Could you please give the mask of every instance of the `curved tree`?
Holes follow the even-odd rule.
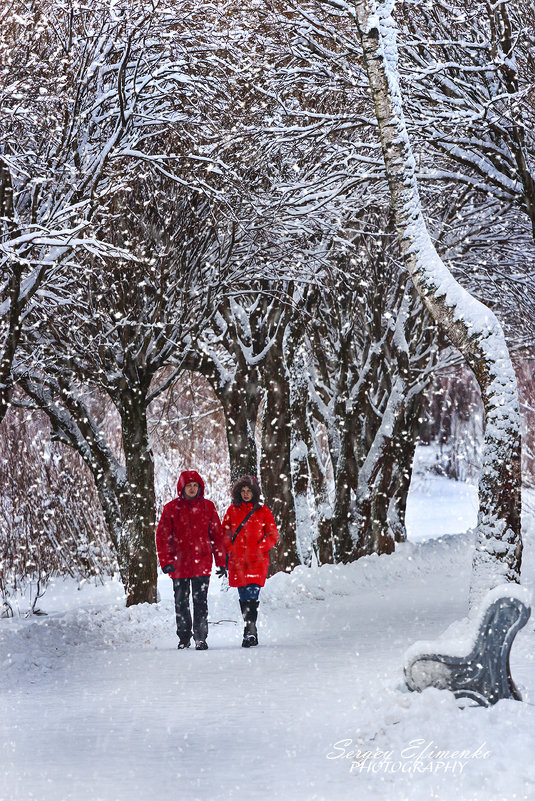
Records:
[[[440,258],[432,242],[424,217],[415,174],[415,164],[404,118],[397,69],[396,25],[392,15],[394,0],[378,3],[373,0],[358,0],[355,4],[356,20],[374,104],[400,248],[406,267],[423,302],[443,332],[460,351],[475,374],[481,392],[485,413],[485,451],[479,486],[479,508],[471,599],[476,600],[483,591],[505,580],[519,581],[522,548],[521,519],[520,428],[516,380],[502,329],[495,315],[485,306],[476,300],[457,283]]]

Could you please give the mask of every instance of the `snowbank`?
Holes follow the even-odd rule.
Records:
[[[289,574],[279,573],[271,578],[263,594],[263,600],[274,605],[284,604],[288,606],[304,600],[324,600],[331,596],[348,596],[357,588],[366,588],[370,591],[382,592],[388,586],[398,583],[427,582],[431,573],[437,570],[445,577],[451,578],[460,576],[469,581],[473,543],[472,532],[461,535],[455,535],[414,543],[409,541],[398,544],[393,554],[380,556],[373,554],[346,565],[325,565],[309,568],[300,565]]]

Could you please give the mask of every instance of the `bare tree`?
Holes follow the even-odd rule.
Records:
[[[90,223],[106,181],[106,166],[118,151],[132,144],[128,131],[141,94],[139,86],[127,87],[126,64],[152,15],[137,18],[130,26],[104,3],[96,2],[90,10],[71,3],[64,4],[10,1],[0,11],[0,67],[3,77],[0,102],[4,111],[0,123],[0,210],[1,222],[0,271],[0,420],[8,409],[13,387],[11,372],[26,316],[39,294],[54,298],[54,276],[60,264],[77,265],[77,253],[113,254],[115,249],[91,231]]]
[[[26,307],[25,330],[19,328],[23,275],[6,284],[11,300],[7,308],[5,375],[15,373],[34,401],[48,413],[57,436],[78,450],[93,471],[112,537],[117,541],[129,604],[156,600],[156,563],[154,545],[154,480],[146,413],[149,402],[167,385],[151,386],[154,376],[170,363],[178,374],[193,339],[207,321],[222,285],[232,225],[215,210],[226,204],[227,170],[216,149],[233,100],[232,47],[225,49],[226,34],[211,3],[183,4],[179,14],[175,3],[128,0],[111,5],[100,1],[87,6],[49,2],[25,4],[12,0],[14,30],[6,68],[11,78],[11,114],[6,117],[5,139],[13,201],[8,198],[15,222],[24,222],[23,236],[13,239],[13,219],[6,248],[32,240],[33,252],[23,251],[19,262],[31,266],[30,285],[44,261],[52,263],[47,290],[33,293],[38,302]],[[102,435],[85,402],[88,388],[95,386],[107,393],[117,409],[122,423],[123,468]],[[21,99],[42,104],[42,114],[29,114]],[[67,231],[51,239],[50,229],[60,222]],[[36,77],[31,67],[35,60],[39,65]],[[12,362],[17,344],[21,354]]]
[[[535,77],[535,63],[533,57],[533,37],[535,30],[535,11],[532,3],[521,0],[507,0],[498,3],[457,0],[452,3],[400,3],[397,9],[404,34],[400,52],[400,77],[407,76],[404,91],[409,129],[416,147],[434,157],[436,163],[424,162],[419,171],[421,177],[433,181],[460,183],[496,198],[503,206],[514,205],[525,215],[535,237],[535,154],[533,88]]]
[[[149,440],[147,407],[183,368],[192,343],[212,314],[214,293],[221,291],[219,264],[219,238],[214,229],[208,227],[201,207],[207,202],[175,198],[168,189],[160,196],[157,183],[145,180],[136,187],[127,209],[122,203],[116,209],[123,226],[115,235],[109,230],[110,239],[127,237],[136,261],[87,265],[82,282],[70,283],[65,297],[50,319],[42,312],[39,337],[27,334],[27,357],[17,368],[18,381],[50,418],[61,439],[77,449],[92,469],[120,555],[121,571],[128,595],[127,604],[156,601],[156,562],[154,546],[155,505],[153,456]],[[90,413],[84,397],[92,386],[107,394],[120,418],[124,467],[120,466]],[[171,374],[158,383],[154,377],[167,365],[175,366]],[[171,233],[164,233],[162,218],[167,218]],[[113,227],[115,214],[106,217],[108,227]],[[152,198],[150,213],[146,211],[146,198]]]

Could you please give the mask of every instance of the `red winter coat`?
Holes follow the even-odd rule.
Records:
[[[200,475],[195,471],[184,471],[179,477],[177,487],[178,497],[164,506],[156,534],[156,542],[159,561],[162,568],[169,564],[174,565],[174,571],[169,574],[173,578],[187,578],[210,575],[212,568],[212,554],[218,567],[226,565],[226,557],[220,519],[213,503],[204,498],[204,483]],[[192,500],[182,496],[185,485],[191,482],[199,482],[200,488],[198,496]]]
[[[264,587],[269,567],[269,551],[276,543],[278,539],[278,533],[274,518],[269,508],[263,505],[258,506],[241,530],[232,544],[232,538],[240,524],[253,507],[252,503],[243,502],[237,506],[233,504],[227,509],[223,521],[223,529],[225,544],[229,557],[228,561],[229,585],[233,587],[244,586],[252,582]]]

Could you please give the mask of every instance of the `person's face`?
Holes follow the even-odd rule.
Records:
[[[241,490],[241,497],[244,502],[250,502],[252,499],[253,495],[252,491],[249,486],[244,486]]]
[[[194,498],[197,496],[199,489],[199,482],[190,482],[185,485],[184,489],[184,493],[187,498]]]

